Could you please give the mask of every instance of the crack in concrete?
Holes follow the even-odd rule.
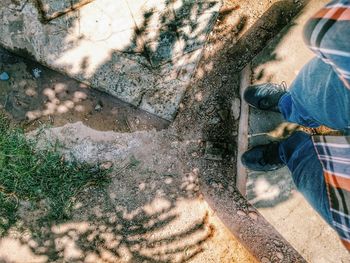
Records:
[[[300,203],[301,205],[303,202],[303,201],[302,199],[298,201],[292,209],[290,209],[289,213],[284,217],[280,218],[280,220],[284,220],[288,218],[295,210],[296,209],[300,207]]]
[[[50,15],[49,16],[45,10],[42,0],[35,0],[34,3],[35,3],[39,13],[41,19],[40,19],[43,23],[47,23],[62,16],[74,11],[76,11],[82,7],[94,1],[95,0],[81,0],[81,1],[77,3],[72,5],[72,0],[71,2],[71,6],[63,10],[54,12]]]

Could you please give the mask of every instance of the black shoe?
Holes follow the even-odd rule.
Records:
[[[245,90],[244,94],[244,98],[247,103],[256,108],[263,110],[267,110],[276,112],[280,112],[278,105],[280,99],[286,92],[286,85],[284,82],[280,85],[278,84],[268,83],[257,85],[250,86]]]
[[[242,155],[241,160],[244,166],[251,170],[256,171],[272,171],[278,169],[286,165],[282,161],[279,156],[279,142],[273,142],[268,144],[256,146],[251,149],[247,151]]]

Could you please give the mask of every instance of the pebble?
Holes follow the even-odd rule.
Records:
[[[102,110],[102,106],[99,104],[98,103],[95,107],[95,111],[98,111]]]
[[[240,117],[241,111],[240,113],[241,107],[241,102],[239,98],[234,98],[233,102],[232,100],[232,104],[231,109],[232,115],[235,121],[237,121]]]
[[[252,212],[248,212],[250,213],[248,214],[250,218],[254,220],[255,221],[257,221],[258,217],[258,214],[256,212],[250,211]]]
[[[283,261],[284,257],[283,253],[279,252],[277,252],[276,255],[281,261],[282,259]]]
[[[220,123],[221,119],[220,118],[215,116],[216,117],[211,118],[208,120],[208,124],[214,125]]]
[[[268,258],[264,257],[261,259],[261,263],[271,263],[271,262]]]
[[[237,213],[239,216],[246,216],[246,213],[244,211],[240,210],[238,210]]]
[[[113,163],[109,161],[104,163],[103,162],[100,166],[100,169],[105,170],[106,170],[110,169],[113,165]]]
[[[283,243],[277,240],[273,240],[274,245],[278,247],[284,246],[283,245]]]
[[[0,74],[0,80],[5,81],[9,80],[10,77],[9,77],[8,73],[4,72]]]
[[[35,78],[40,78],[42,71],[38,68],[36,68],[32,70],[33,74]]]
[[[226,120],[228,119],[229,113],[227,110],[219,110],[218,113],[219,117],[220,115],[221,120],[225,121]]]

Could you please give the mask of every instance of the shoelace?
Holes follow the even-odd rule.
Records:
[[[282,81],[280,85],[282,87],[283,91],[287,91],[288,87],[286,82],[284,81]]]
[[[282,81],[281,84],[272,84],[274,87],[274,89],[264,89],[261,95],[266,98],[262,98],[259,102],[258,100],[258,106],[259,108],[268,110],[269,109],[274,107],[270,105],[275,103],[273,103],[273,102],[268,100],[267,97],[274,95],[278,92],[278,90],[285,92],[287,91],[287,85],[285,81]],[[277,101],[275,102],[276,104],[277,102]]]

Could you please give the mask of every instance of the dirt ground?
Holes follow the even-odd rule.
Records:
[[[277,1],[257,1],[253,2],[226,0],[204,51],[203,57],[182,103],[175,121],[171,123],[136,109],[106,94],[90,89],[84,84],[68,78],[28,60],[13,56],[5,51],[0,52],[0,69],[9,73],[11,80],[0,82],[0,104],[28,133],[40,127],[51,127],[39,136],[42,142],[59,140],[62,144],[61,151],[82,161],[113,165],[112,184],[105,191],[89,187],[76,199],[73,219],[68,222],[39,227],[36,223],[38,211],[31,211],[25,206],[21,208],[22,224],[26,230],[22,233],[13,230],[8,236],[0,239],[0,262],[256,262],[255,258],[242,246],[216,216],[215,209],[208,206],[201,191],[201,181],[208,183],[210,187],[219,189],[234,187],[239,107],[231,102],[239,100],[239,72],[246,63],[251,60],[273,35],[281,29],[296,10],[290,2],[279,5],[270,11],[270,18],[265,21],[263,30],[256,22],[266,10]],[[265,262],[284,262],[279,253]],[[281,12],[285,12],[285,19],[280,20]],[[242,198],[237,192],[237,203]]]

